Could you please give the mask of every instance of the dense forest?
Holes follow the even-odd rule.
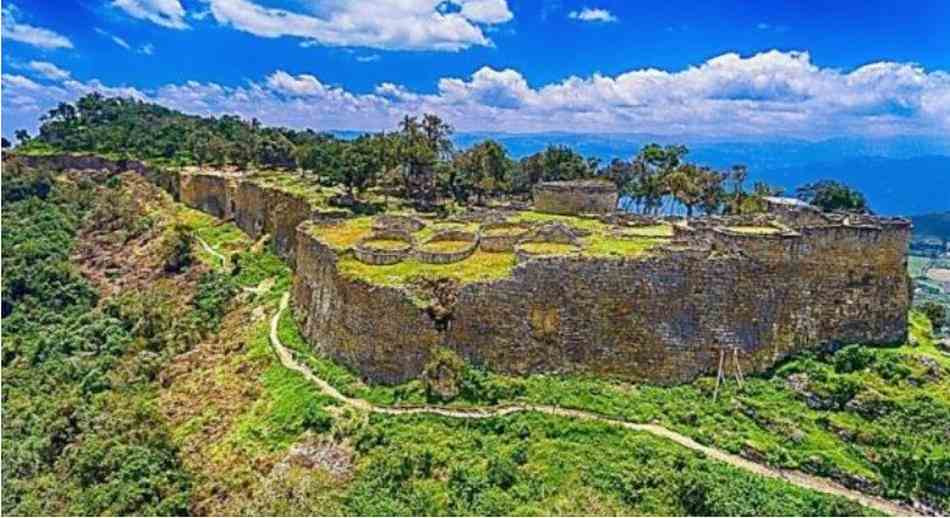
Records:
[[[513,160],[503,146],[490,138],[459,151],[450,140],[453,128],[436,115],[404,116],[395,131],[364,135],[348,140],[309,130],[264,127],[256,118],[248,121],[232,115],[216,117],[191,116],[161,106],[132,99],[107,98],[93,92],[72,103],[62,103],[43,117],[38,136],[30,137],[25,131],[17,131],[20,150],[37,152],[50,151],[90,152],[176,164],[276,168],[299,168],[320,181],[344,185],[353,197],[372,187],[393,191],[429,207],[438,199],[453,199],[462,203],[481,203],[486,197],[526,197],[535,183],[542,181],[599,179],[616,183],[624,209],[649,214],[736,214],[763,210],[762,197],[781,194],[781,189],[759,182],[747,186],[748,169],[739,164],[723,172],[688,161],[686,146],[649,144],[631,158],[616,158],[604,164],[597,158],[586,158],[565,146],[552,146],[520,160]],[[866,211],[869,207],[863,196],[838,182],[827,180],[803,186],[794,194],[827,210]]]

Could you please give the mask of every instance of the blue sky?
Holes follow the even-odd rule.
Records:
[[[692,135],[820,138],[843,135],[950,134],[950,1],[724,2],[669,1],[379,0],[373,2],[286,0],[22,0],[3,3],[3,135],[21,127],[34,128],[37,116],[57,103],[93,90],[156,101],[193,113],[236,112],[272,124],[325,129],[382,129],[392,127],[403,113],[428,110],[440,113],[461,130],[639,132]]]

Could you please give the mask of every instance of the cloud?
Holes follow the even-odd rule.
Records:
[[[364,47],[392,50],[423,50],[456,51],[475,46],[491,46],[493,42],[484,35],[483,26],[507,22],[513,17],[506,0],[451,0],[447,2],[436,0],[378,0],[371,2],[348,2],[337,0],[318,5],[313,13],[301,13],[282,9],[265,7],[249,0],[208,0],[213,18],[221,24],[262,37],[273,38],[287,36],[305,39],[304,46],[315,45]],[[450,4],[452,9],[440,8]]]
[[[161,26],[174,29],[186,29],[190,27],[184,21],[186,13],[179,0],[113,0],[112,5],[124,11],[134,18],[146,20]]]
[[[580,11],[572,11],[568,14],[569,18],[587,22],[617,22],[618,18],[607,10],[599,8],[589,8],[585,7]]]
[[[138,50],[139,53],[147,55],[153,55],[154,53],[154,45],[150,43],[145,43],[147,44],[142,45]]]
[[[877,62],[847,71],[817,66],[807,52],[766,51],[749,56],[727,53],[682,70],[636,69],[617,75],[571,76],[555,82],[533,86],[518,70],[482,67],[467,77],[443,77],[430,94],[383,82],[365,94],[330,85],[317,75],[277,70],[265,77],[236,87],[191,81],[164,85],[147,91],[68,79],[50,84],[14,74],[3,74],[3,126],[35,128],[38,116],[58,103],[98,88],[110,95],[126,94],[192,113],[209,114],[235,113],[271,124],[298,128],[379,130],[392,128],[405,113],[436,112],[461,131],[511,131],[635,132],[710,137],[780,137],[822,138],[845,135],[946,135],[950,130],[950,74],[944,71],[928,71],[913,63]]]
[[[69,78],[71,73],[58,67],[54,64],[48,62],[32,61],[28,63],[27,68],[42,75],[45,78],[53,80],[63,80]]]
[[[127,50],[131,50],[131,46],[129,45],[127,41],[122,38],[104,30],[100,28],[94,28],[95,32],[112,40],[116,44],[121,47],[125,48]]]
[[[17,20],[21,13],[15,5],[9,3],[2,10],[2,37],[44,49],[73,48],[72,42],[66,37],[51,30],[21,23]]]
[[[372,62],[379,61],[381,58],[379,54],[373,54],[369,55],[358,56],[355,58],[357,62],[364,63],[368,63]]]

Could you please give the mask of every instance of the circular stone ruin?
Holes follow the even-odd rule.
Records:
[[[480,249],[486,252],[509,252],[514,251],[516,244],[521,240],[527,236],[531,229],[529,225],[520,223],[498,222],[482,224],[479,230],[479,245]]]
[[[416,249],[416,256],[421,262],[436,264],[447,264],[461,261],[469,257],[477,248],[479,241],[478,235],[474,233],[457,229],[440,230]]]
[[[516,244],[515,251],[520,260],[539,256],[554,255],[564,255],[581,251],[581,242],[571,227],[559,222],[544,225],[535,229]]]
[[[410,216],[402,215],[385,214],[375,217],[373,221],[373,229],[378,231],[387,230],[395,230],[410,233],[416,232],[424,228],[427,225],[422,220]]]
[[[394,229],[376,230],[371,234],[361,239],[353,248],[354,256],[363,263],[373,265],[386,265],[399,263],[410,255],[413,249],[414,243],[412,236],[406,231]]]

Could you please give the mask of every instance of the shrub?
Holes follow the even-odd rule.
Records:
[[[425,365],[422,375],[428,398],[433,400],[450,401],[460,394],[463,374],[465,369],[465,365],[461,358],[451,350],[443,348],[438,348],[433,352],[429,362]]]

